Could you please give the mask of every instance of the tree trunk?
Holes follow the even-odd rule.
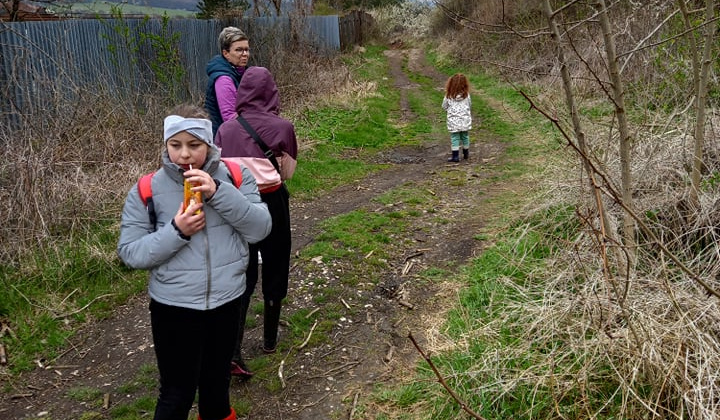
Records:
[[[9,17],[11,22],[17,22],[19,19],[19,12],[20,0],[12,0],[10,14],[9,12]]]
[[[615,43],[604,0],[598,0],[596,4],[603,37],[609,74],[612,85],[612,94],[618,126],[620,141],[621,189],[623,202],[628,209],[633,209],[633,199],[632,195],[633,187],[631,168],[631,156],[632,140],[629,129],[624,101],[624,87],[619,73]],[[623,218],[623,242],[630,260],[628,266],[632,268],[635,257],[635,224],[631,215],[626,212]]]
[[[714,0],[706,0],[705,27],[705,36],[702,60],[700,64],[699,76],[697,69],[697,58],[696,49],[693,47],[693,62],[694,70],[693,74],[697,77],[694,84],[696,96],[696,123],[694,133],[694,147],[691,180],[691,186],[690,199],[694,209],[699,208],[699,193],[703,162],[706,115],[707,91],[709,72],[712,65],[711,56],[714,43],[714,34],[716,29],[716,25],[711,23],[714,18]],[[684,10],[682,14],[686,15],[687,10]],[[679,1],[683,4],[683,0]]]
[[[595,203],[598,215],[600,240],[598,242],[601,246],[600,251],[603,264],[603,273],[610,283],[615,286],[614,275],[610,265],[605,244],[615,242],[619,242],[614,231],[607,229],[610,225],[604,205],[601,192],[596,178],[596,174],[591,164],[585,136],[573,94],[572,79],[567,64],[559,29],[555,20],[555,15],[549,0],[544,0],[543,4],[551,35],[557,46],[557,55],[560,65],[560,69],[567,107],[570,113],[573,126],[573,132],[577,141],[577,147],[580,152],[583,165],[588,178],[592,198]],[[623,255],[618,248],[614,246],[614,256],[618,265],[615,269],[619,272],[626,272],[628,261],[624,260]],[[616,287],[616,292],[620,301],[623,294]]]

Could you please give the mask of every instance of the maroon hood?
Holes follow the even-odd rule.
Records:
[[[245,71],[237,90],[236,111],[240,114],[244,112],[255,112],[279,114],[279,98],[277,86],[270,72],[266,68],[258,66],[252,66]]]

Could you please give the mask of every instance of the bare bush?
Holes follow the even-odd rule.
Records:
[[[158,151],[161,144],[157,119],[159,110],[143,115],[136,113],[130,104],[119,102],[107,93],[92,93],[89,89],[73,101],[60,100],[47,106],[43,115],[25,115],[24,119],[31,122],[16,130],[1,131],[0,145],[5,158],[0,173],[0,199],[2,209],[8,216],[0,232],[3,261],[13,261],[32,249],[46,249],[57,240],[62,240],[100,223],[115,220],[119,214],[117,205],[138,174],[157,166]]]
[[[688,199],[689,171],[693,156],[693,82],[689,35],[701,40],[701,12],[692,15],[698,26],[688,33],[672,1],[607,2],[622,80],[627,86],[624,112],[630,114],[632,191],[633,206],[626,208],[620,197],[620,142],[603,40],[593,10],[586,2],[553,2],[554,6],[571,5],[562,15],[562,41],[581,127],[588,144],[587,156],[598,176],[603,206],[596,203],[578,152],[548,157],[542,180],[551,180],[542,196],[532,201],[526,232],[555,232],[555,220],[544,215],[566,205],[573,206],[583,227],[568,240],[546,237],[548,246],[557,250],[547,267],[530,274],[527,282],[501,278],[503,285],[523,298],[516,304],[495,308],[499,316],[476,330],[473,337],[492,343],[498,330],[520,331],[522,338],[501,353],[488,352],[460,381],[474,393],[490,390],[497,399],[512,398],[514,391],[531,388],[543,396],[550,395],[559,408],[569,399],[579,405],[583,418],[603,417],[612,412],[618,418],[681,418],[712,419],[719,417],[717,369],[720,365],[719,309],[716,294],[720,269],[717,225],[720,220],[717,150],[714,122],[704,128],[709,140],[703,155],[704,172],[697,206]],[[439,20],[451,18],[459,31],[446,33],[438,42],[442,60],[460,59],[506,78],[529,94],[535,105],[558,120],[558,125],[573,134],[559,73],[560,60],[546,29],[547,20],[535,17],[530,6],[524,11],[515,8],[521,1],[484,2],[462,18],[443,12]],[[630,211],[642,227],[635,235],[637,264],[626,270],[607,270],[611,250],[623,248],[599,229],[600,212],[607,212],[608,230],[622,233],[622,220]],[[544,357],[527,361],[528,368],[518,372],[517,362],[537,353]],[[577,140],[570,134],[567,145]],[[690,2],[696,8],[703,2]]]
[[[103,86],[77,86],[73,95],[60,94],[57,84],[73,82],[60,80],[38,80],[46,89],[47,103],[40,107],[31,107],[33,115],[22,115],[22,120],[28,122],[21,127],[7,127],[0,131],[0,146],[5,157],[0,166],[0,209],[8,216],[0,228],[0,257],[8,264],[21,261],[28,253],[42,251],[51,253],[86,230],[117,223],[126,193],[140,176],[159,167],[162,148],[162,119],[176,101],[168,91],[160,89],[135,95],[123,95],[105,90]],[[312,50],[303,39],[298,38],[295,50],[280,49],[266,65],[275,75],[280,91],[283,114],[298,115],[320,95],[327,95],[347,85],[350,75],[337,57]]]
[[[387,40],[392,44],[396,44],[406,42],[410,40],[420,40],[428,36],[429,21],[431,14],[431,9],[427,4],[411,2],[405,2],[398,5],[391,5],[371,10],[370,13],[373,17],[375,22],[374,29],[374,37],[378,39]]]

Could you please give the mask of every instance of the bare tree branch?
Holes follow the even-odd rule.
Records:
[[[634,54],[636,52],[641,50],[641,46],[649,39],[653,36],[673,17],[679,12],[676,10],[671,13],[659,24],[642,39],[637,45],[634,49],[621,55],[618,55],[618,58],[623,55],[627,56],[620,69],[621,74],[624,69]]]
[[[432,361],[423,351],[413,336],[411,332],[408,335],[408,337],[412,342],[415,347],[420,354],[430,366],[433,371],[441,384],[448,392],[455,401],[460,405],[461,409],[470,415],[474,418],[479,420],[483,420],[485,419],[468,407],[466,403],[462,401],[458,395],[449,387],[443,377],[438,370]]]
[[[612,84],[613,99],[615,104],[615,115],[618,122],[618,127],[620,138],[620,164],[623,204],[629,208],[633,208],[633,184],[631,168],[631,145],[632,139],[630,133],[624,99],[625,92],[618,68],[615,40],[612,33],[605,0],[597,0],[596,5],[598,9],[606,56],[609,74]],[[635,246],[635,226],[632,218],[626,213],[623,219],[623,242],[631,257],[628,264],[631,268],[634,264]]]
[[[536,110],[551,122],[558,129],[560,133],[566,140],[568,145],[572,147],[583,159],[587,160],[588,164],[603,182],[604,187],[597,185],[607,196],[612,198],[637,223],[639,227],[663,253],[675,263],[678,268],[703,287],[707,294],[720,298],[720,293],[713,288],[698,275],[688,268],[678,257],[674,255],[654,233],[635,212],[624,203],[619,193],[613,188],[612,184],[605,174],[599,170],[587,156],[583,156],[581,150],[571,141],[569,136],[562,127],[557,119],[551,117],[548,113],[537,107],[530,97],[525,92],[521,91],[520,92],[530,104],[531,108]]]
[[[715,28],[709,25],[705,26],[705,42],[702,59],[697,77],[695,86],[696,92],[696,118],[694,134],[694,146],[691,179],[691,197],[693,205],[697,206],[700,186],[705,137],[706,107],[708,92],[708,81],[710,69],[712,65],[712,54],[714,43],[714,38]],[[705,18],[706,22],[714,21],[714,0],[706,0],[706,11]]]

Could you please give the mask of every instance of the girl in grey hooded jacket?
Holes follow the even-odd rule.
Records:
[[[270,213],[260,197],[256,182],[249,170],[242,168],[242,183],[238,189],[234,185],[229,171],[219,157],[219,150],[213,145],[212,124],[199,107],[187,106],[179,108],[164,120],[164,134],[166,148],[163,153],[163,166],[151,177],[152,199],[156,221],[153,226],[136,184],[129,192],[123,209],[118,254],[129,267],[149,270],[149,288],[152,331],[160,377],[160,391],[154,419],[186,419],[196,394],[199,390],[199,415],[204,420],[231,420],[236,418],[229,402],[229,369],[238,328],[239,299],[245,290],[249,244],[265,239],[272,227]],[[193,191],[202,192],[203,202],[183,208],[185,179],[194,185]]]

